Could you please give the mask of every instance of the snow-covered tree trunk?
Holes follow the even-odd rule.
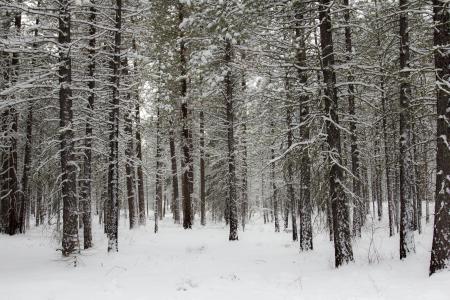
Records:
[[[172,191],[172,208],[174,223],[179,225],[180,221],[180,212],[179,195],[178,180],[177,159],[176,154],[175,135],[173,125],[174,127],[174,123],[170,120],[169,139],[170,157],[171,165],[171,169]]]
[[[360,237],[361,235],[362,220],[361,219],[363,215],[361,212],[363,205],[361,196],[360,177],[359,154],[356,124],[357,124],[355,108],[355,92],[354,79],[351,68],[352,56],[353,49],[352,42],[351,22],[350,17],[351,8],[349,0],[343,0],[344,10],[345,32],[346,59],[349,64],[350,71],[347,77],[348,85],[347,84],[348,99],[348,103],[350,123],[351,154],[351,162],[353,178],[352,177],[353,191],[353,235]]]
[[[399,17],[400,53],[400,151],[399,155],[400,173],[400,259],[406,258],[410,253],[415,252],[413,210],[412,171],[411,138],[412,134],[411,127],[410,101],[411,97],[410,70],[409,67],[410,53],[408,16],[409,0],[399,0],[400,16]]]
[[[304,17],[305,9],[305,5],[297,3],[296,7],[295,22],[296,26],[295,30],[296,44],[296,61],[298,82],[301,89],[299,96],[300,118],[300,137],[302,142],[308,143],[310,139],[310,123],[309,102],[310,100],[305,90],[308,80],[307,72],[302,69],[306,67],[306,39],[304,27],[306,23]],[[311,161],[308,146],[306,143],[301,155],[301,187],[299,207],[299,218],[300,222],[299,231],[299,236],[300,248],[302,251],[313,250],[312,224],[311,219],[312,210],[311,195]]]
[[[138,161],[137,167],[137,185],[138,219],[139,225],[146,225],[146,209],[144,191],[144,177],[143,172],[142,147],[142,143],[140,123],[140,108],[139,99],[136,99],[135,110],[135,122],[136,152],[136,157]]]
[[[88,54],[88,78],[89,76],[88,86],[89,92],[87,109],[88,113],[85,128],[83,175],[81,186],[81,191],[80,200],[82,208],[83,233],[84,237],[84,249],[92,248],[92,218],[91,214],[92,200],[92,141],[93,129],[92,120],[94,120],[94,113],[95,91],[96,83],[95,79],[96,61],[96,16],[97,12],[95,0],[91,0],[89,10],[89,31]]]
[[[62,253],[65,257],[71,255],[76,249],[78,241],[78,218],[76,182],[76,169],[74,151],[74,138],[72,96],[72,66],[70,50],[71,40],[71,21],[70,0],[61,0],[59,3],[59,25],[58,29],[59,65],[58,73],[59,79],[60,130],[60,149],[61,171],[63,209],[63,226]]]
[[[341,155],[341,143],[338,114],[338,99],[336,87],[336,80],[332,24],[330,12],[332,2],[329,0],[320,0],[319,7],[320,29],[320,35],[322,55],[323,77],[325,85],[325,111],[329,162],[330,166],[329,181],[329,188],[332,212],[335,255],[335,266],[338,267],[353,260],[353,250],[352,252],[349,218],[349,205],[348,200],[343,188],[343,173]]]
[[[108,224],[109,228],[107,231],[108,239],[108,252],[118,252],[118,231],[119,205],[119,150],[118,146],[119,140],[119,98],[120,78],[121,56],[120,52],[121,48],[122,14],[122,0],[115,0],[114,38],[112,58],[112,73],[110,78],[112,91],[112,95],[110,103],[109,122],[110,133],[109,134],[109,149],[108,172],[108,210],[109,220]]]
[[[200,213],[201,225],[206,225],[206,194],[205,185],[206,181],[205,174],[205,126],[204,113],[202,108],[200,111],[200,146],[199,144],[200,150]]]
[[[224,94],[225,98],[226,106],[227,143],[228,149],[227,157],[228,163],[227,183],[228,187],[229,219],[230,232],[229,235],[229,241],[238,240],[238,221],[237,202],[236,179],[236,164],[235,153],[234,128],[235,124],[234,121],[235,111],[233,89],[233,83],[231,65],[233,57],[233,51],[232,42],[227,36],[225,39],[225,47],[224,60],[226,68],[226,72],[224,80],[225,90]]]
[[[180,39],[179,44],[180,70],[181,75],[180,84],[181,109],[182,121],[182,147],[184,159],[184,166],[182,170],[182,191],[183,223],[183,228],[188,229],[192,228],[192,208],[191,193],[190,180],[191,168],[193,168],[191,161],[190,140],[191,136],[188,117],[189,113],[187,94],[187,61],[186,54],[187,50],[185,45],[184,34],[181,28],[179,30],[179,35]],[[180,1],[178,4],[178,11],[179,25],[181,25],[184,20],[184,6]]]
[[[292,237],[293,241],[298,241],[297,225],[296,216],[297,216],[296,205],[296,200],[295,193],[293,185],[293,174],[292,157],[288,156],[287,160],[286,173],[286,181],[288,197],[290,202],[291,219],[292,229]],[[293,133],[292,110],[288,102],[286,106],[286,112],[287,134],[287,149],[291,149],[293,142]],[[289,92],[289,86],[288,82],[286,83],[288,94]]]

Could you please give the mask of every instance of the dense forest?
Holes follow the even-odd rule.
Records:
[[[0,2],[0,232],[14,239],[42,226],[53,233],[63,257],[77,257],[97,244],[92,229],[100,225],[108,240],[106,252],[120,252],[119,236],[129,230],[120,225],[124,219],[130,230],[148,226],[158,237],[169,222],[183,229],[178,234],[219,223],[228,226],[224,240],[237,241],[251,224],[262,223],[295,242],[300,252],[316,251],[316,234],[325,234],[333,247],[335,268],[355,262],[354,245],[377,224],[386,221],[385,239],[397,239],[397,259],[405,260],[416,252],[416,240],[429,224],[433,241],[427,246],[429,275],[450,267],[450,66],[450,1],[444,0],[5,0]]]

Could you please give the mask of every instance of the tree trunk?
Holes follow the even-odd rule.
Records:
[[[188,229],[192,228],[192,214],[191,191],[190,183],[192,166],[191,161],[190,141],[191,137],[189,126],[188,116],[189,112],[187,100],[187,69],[186,50],[184,38],[184,34],[180,28],[179,32],[180,38],[179,46],[180,45],[179,51],[180,59],[181,84],[180,88],[182,123],[182,146],[185,166],[182,168],[183,172],[182,177],[182,184],[183,228]],[[178,7],[179,25],[184,21],[184,5],[179,2]]]
[[[227,68],[224,81],[225,87],[226,117],[227,125],[228,164],[227,185],[228,183],[229,222],[230,228],[229,241],[238,240],[238,226],[237,203],[236,180],[235,142],[234,139],[234,106],[233,83],[231,66],[233,51],[230,38],[225,38],[225,53],[224,60]]]
[[[310,191],[311,185],[311,161],[307,143],[302,150],[301,157],[301,185],[299,209],[299,217],[300,223],[299,232],[300,250],[305,251],[313,249],[312,223],[311,221],[312,207]],[[302,68],[306,67],[306,38],[304,30],[305,23],[304,16],[305,4],[298,4],[296,8],[296,26],[295,30],[296,42],[296,63],[299,83],[302,88],[306,87],[308,79],[308,75]],[[310,138],[310,131],[308,122],[310,122],[309,107],[309,96],[302,90],[299,96],[300,116],[300,136],[301,142],[308,142]]]
[[[82,222],[83,220],[84,249],[92,248],[92,218],[91,214],[92,200],[92,189],[91,185],[92,179],[92,141],[93,129],[91,121],[94,117],[95,86],[96,84],[94,75],[95,75],[96,62],[95,58],[96,54],[96,29],[95,24],[97,11],[95,7],[95,0],[91,0],[89,20],[89,33],[90,37],[89,41],[88,60],[89,58],[88,73],[89,79],[88,86],[89,90],[88,103],[88,113],[85,127],[84,154],[84,171],[81,189],[81,204],[83,211]]]
[[[242,179],[242,188],[241,186],[242,192],[241,212],[242,228],[244,232],[245,226],[247,222],[248,214],[248,206],[249,208],[248,199],[248,180],[247,176],[248,171],[247,156],[247,127],[244,122],[241,127],[242,129],[242,165],[241,169],[242,175],[241,173]]]
[[[205,145],[204,114],[203,110],[201,110],[200,113],[200,203],[201,225],[206,225],[206,203],[205,182]]]
[[[290,154],[287,160],[287,183],[286,181],[288,197],[290,202],[291,217],[292,231],[292,238],[294,242],[298,240],[297,228],[296,215],[296,204],[295,193],[293,185],[293,177],[292,158]],[[286,121],[288,129],[287,134],[287,148],[293,150],[291,149],[293,142],[293,131],[292,116],[292,112],[291,108],[288,102],[286,110]],[[286,79],[287,90],[289,94],[289,86],[288,79]]]
[[[399,159],[400,167],[400,259],[406,258],[410,253],[415,252],[414,233],[413,206],[412,179],[412,159],[410,150],[411,146],[411,124],[410,107],[411,89],[410,85],[409,56],[409,35],[408,18],[409,0],[399,0],[400,16],[399,24],[400,26],[400,114],[400,155]]]
[[[335,266],[338,267],[353,260],[349,222],[349,207],[347,198],[342,186],[344,177],[341,165],[341,147],[338,113],[338,100],[336,86],[336,76],[334,68],[334,53],[333,46],[332,25],[330,12],[331,0],[320,0],[319,9],[321,45],[322,54],[323,76],[326,85],[325,92],[325,113],[328,118],[326,122],[328,151],[330,158],[329,190],[332,209],[335,255]]]
[[[280,232],[279,217],[279,210],[278,191],[275,180],[275,152],[274,148],[275,146],[276,145],[272,144],[271,151],[271,179],[272,195],[271,200],[272,198],[272,202],[274,221],[274,226],[275,232]],[[272,136],[274,136],[274,123],[272,122],[270,126],[271,126]]]
[[[361,226],[362,228],[361,211],[363,206],[361,194],[360,177],[359,155],[356,124],[357,122],[355,110],[355,88],[353,84],[354,78],[352,72],[350,71],[347,77],[348,85],[347,84],[348,100],[348,105],[350,122],[351,156],[352,175],[353,175],[352,181],[353,197],[353,235],[357,237],[361,237]],[[352,60],[352,35],[350,26],[351,22],[350,17],[351,7],[348,0],[344,0],[343,3],[344,7],[345,33],[346,55],[346,59],[349,64]]]
[[[30,203],[31,203],[29,182],[31,162],[32,141],[33,113],[33,108],[30,103],[28,110],[26,125],[26,137],[24,153],[24,160],[22,180],[22,193],[21,200],[20,223],[20,232],[25,233],[29,217]]]
[[[121,42],[122,20],[122,0],[116,0],[115,12],[114,41],[112,63],[112,74],[111,78],[112,96],[110,104],[111,108],[109,115],[109,121],[111,128],[109,135],[109,149],[108,174],[108,198],[109,203],[108,207],[109,211],[108,238],[108,252],[118,252],[118,239],[119,197],[119,150],[118,146],[119,132],[119,105],[120,69],[121,63],[120,52]]]
[[[448,85],[448,81],[450,77],[450,53],[444,49],[450,44],[450,33],[449,24],[450,20],[449,5],[449,1],[439,0],[433,0],[435,29],[434,30],[435,61],[437,90],[437,135],[436,176],[436,196],[434,226],[433,239],[430,266],[430,275],[440,270],[449,268],[450,254],[450,166],[450,151],[448,147],[448,142],[450,139],[450,128],[448,124],[450,117],[450,96]]]
[[[135,132],[136,130],[136,156],[138,161],[137,168],[137,177],[138,183],[137,181],[138,203],[139,225],[146,225],[146,209],[144,191],[144,180],[142,164],[143,164],[142,153],[142,144],[140,122],[140,108],[139,99],[136,99],[135,117],[136,127]]]
[[[134,100],[130,91],[127,91],[127,106],[124,118],[124,129],[126,144],[125,153],[126,191],[126,195],[128,207],[129,221],[129,228],[131,229],[135,228],[138,220],[137,214],[138,208],[136,205],[136,198],[135,189],[136,191],[135,169],[134,160],[136,156],[135,153],[133,126],[133,122],[132,118],[135,105]],[[132,85],[129,76],[128,60],[126,57],[122,62],[122,74],[129,85]]]
[[[71,88],[72,74],[70,53],[71,37],[71,14],[69,4],[70,0],[61,0],[59,3],[59,32],[58,36],[60,65],[58,71],[60,89],[59,90],[60,118],[60,148],[61,170],[63,209],[63,226],[62,253],[65,257],[71,255],[76,249],[78,241],[76,183],[76,172],[74,150],[73,111],[72,110],[72,92]]]
[[[175,136],[173,127],[174,125],[172,121],[170,123],[169,141],[171,161],[172,183],[172,207],[173,217],[175,224],[180,224],[180,215],[179,198],[178,181],[177,160],[176,155],[175,140]]]
[[[157,100],[156,106],[157,104],[156,127],[156,171],[155,180],[156,178],[155,187],[155,226],[154,230],[156,234],[158,231],[158,219],[162,220],[163,209],[162,186],[162,170],[161,151],[161,147],[160,143],[161,138],[160,125],[160,114],[159,101]]]

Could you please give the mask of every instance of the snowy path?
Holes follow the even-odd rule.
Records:
[[[333,249],[325,234],[319,234],[315,239],[315,250],[310,253],[299,253],[297,244],[290,242],[290,235],[286,233],[274,234],[271,225],[253,225],[244,233],[240,232],[240,240],[236,242],[227,242],[227,228],[217,225],[185,231],[172,225],[169,219],[161,224],[159,235],[152,234],[152,226],[131,231],[121,227],[118,254],[106,255],[106,240],[98,226],[95,236],[95,248],[82,254],[79,258],[77,269],[71,266],[73,262],[61,260],[60,253],[54,250],[57,246],[53,240],[44,235],[42,229],[35,229],[23,236],[14,237],[0,236],[0,300],[21,300],[120,299],[130,300],[151,299],[207,299],[214,300],[227,299],[231,300],[246,299],[270,300],[293,299],[371,299],[450,300],[450,271],[428,279],[427,273],[431,236],[430,227],[426,227],[426,233],[417,239],[417,254],[403,262],[398,261],[397,254],[398,237],[387,239],[385,228],[377,229],[373,240],[378,254],[369,254],[369,234],[355,245],[356,263],[337,270],[333,269]],[[380,260],[369,265],[368,258]]]

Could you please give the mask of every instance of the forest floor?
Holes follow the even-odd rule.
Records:
[[[106,254],[107,242],[100,226],[95,223],[94,241],[95,247],[78,255],[74,269],[74,258],[62,259],[58,247],[57,240],[47,227],[34,228],[25,234],[11,237],[0,235],[0,299],[5,300],[53,300],[89,299],[100,300],[180,299],[239,300],[322,299],[326,300],[343,299],[448,300],[450,296],[450,272],[444,272],[428,278],[428,269],[432,232],[431,224],[427,224],[422,235],[416,235],[416,254],[403,261],[398,260],[398,235],[390,239],[385,222],[366,225],[362,239],[354,240],[355,263],[334,270],[334,250],[326,232],[315,232],[314,251],[300,254],[298,243],[291,242],[291,232],[274,233],[273,224],[262,225],[262,220],[253,220],[254,224],[248,225],[245,232],[239,231],[239,241],[228,242],[228,228],[222,224],[214,224],[201,228],[197,224],[193,230],[186,230],[174,225],[169,218],[160,223],[160,232],[155,235],[151,224],[132,231],[127,229],[126,220],[122,217],[119,235],[119,253]]]

